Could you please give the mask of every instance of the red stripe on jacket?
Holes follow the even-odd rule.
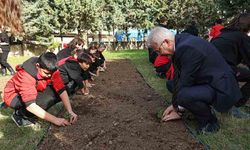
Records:
[[[224,26],[218,24],[218,25],[213,26],[209,34],[211,36],[213,37],[211,38],[214,38],[220,35],[221,34],[220,30],[224,28]]]
[[[58,66],[60,66],[66,63],[67,60],[72,60],[77,61],[77,59],[76,59],[71,56],[70,57],[64,58],[60,60],[57,62]]]
[[[165,75],[167,76],[165,77],[169,80],[172,80],[174,77],[174,68],[172,64],[171,64],[170,68],[168,70]]]

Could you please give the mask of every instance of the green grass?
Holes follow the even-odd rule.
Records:
[[[231,116],[227,114],[222,114],[218,113],[217,116],[219,120],[221,127],[220,131],[214,134],[200,135],[194,135],[211,149],[214,150],[250,150],[250,143],[249,145],[250,138],[250,120],[244,119],[238,119]],[[130,59],[132,62],[143,76],[146,81],[155,91],[161,95],[166,99],[167,103],[169,103],[171,98],[171,94],[166,90],[165,80],[157,78],[154,72],[153,66],[149,63],[147,50],[128,50],[124,51],[106,52],[105,55],[107,59]],[[186,121],[193,132],[196,124],[194,121]]]
[[[202,142],[209,146],[210,149],[215,150],[219,149],[222,150],[250,150],[250,144],[248,144],[250,140],[250,120],[238,119],[230,116],[226,114],[217,114],[219,121],[221,125],[221,129],[218,133],[199,136],[196,135]],[[44,121],[39,120],[40,126],[28,127],[22,128],[18,128],[13,122],[9,116],[12,112],[12,109],[0,110],[0,141],[1,149],[9,150],[10,149],[21,149],[30,150],[35,148],[37,144],[45,133],[46,129],[49,125]],[[165,85],[165,80],[157,78],[155,75],[153,67],[149,62],[147,52],[146,50],[122,50],[124,51],[106,52],[104,54],[107,60],[117,59],[130,59],[133,64],[135,65],[138,70],[143,76],[147,83],[158,93],[164,97],[169,104],[171,98],[171,94],[166,90]],[[14,66],[21,63],[29,57],[10,57],[9,62]],[[62,107],[59,105],[54,108],[52,113],[55,114]],[[188,122],[193,131],[195,122]],[[0,81],[5,80],[10,77],[0,77]]]
[[[39,141],[44,133],[45,127],[37,125],[30,127],[26,127],[18,128],[13,122],[10,117],[10,115],[12,112],[12,110],[8,109],[4,110],[1,110],[0,119],[0,141],[1,149],[7,150],[16,149],[34,149],[36,145]]]

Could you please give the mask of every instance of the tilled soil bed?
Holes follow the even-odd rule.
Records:
[[[156,116],[158,110],[164,107],[164,99],[156,93],[153,89],[148,86],[132,64],[127,60],[116,60],[108,63],[108,70],[95,79],[95,86],[90,89],[91,95],[85,96],[75,95],[72,99],[72,104],[75,111],[79,116],[79,119],[77,123],[73,125],[65,127],[59,127],[52,125],[51,126],[46,137],[37,149],[44,150],[78,150],[82,149],[99,150],[105,149],[112,150],[169,150],[167,149],[185,150],[204,149],[202,145],[195,140],[188,131],[181,120],[165,123],[161,122]]]

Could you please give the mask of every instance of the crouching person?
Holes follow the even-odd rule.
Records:
[[[87,70],[92,62],[92,61],[89,55],[85,53],[81,50],[77,50],[72,52],[72,56],[69,57],[61,60],[58,62],[59,68],[60,73],[69,95],[72,95],[78,91],[76,90],[81,90],[82,94],[86,95],[89,94],[89,90],[85,83],[88,78],[86,75]]]
[[[148,38],[148,44],[155,49],[159,50],[160,54],[172,56],[172,59],[174,67],[174,77],[173,82],[168,81],[168,89],[173,92],[172,103],[164,112],[162,119],[164,121],[168,121],[176,119],[180,119],[179,108],[183,107],[191,112],[195,117],[199,124],[197,129],[198,133],[213,132],[218,131],[220,127],[216,116],[212,110],[213,108],[219,112],[226,112],[239,101],[242,97],[239,87],[232,70],[215,47],[210,43],[198,37],[193,36],[187,33],[179,34],[175,36],[168,29],[157,27],[152,30]]]
[[[157,75],[161,78],[167,78],[165,79],[169,80],[173,79],[174,75],[174,68],[172,64],[171,60],[168,56],[162,55],[158,55],[156,58],[155,62],[154,63],[155,70]]]
[[[70,103],[69,98],[59,72],[57,69],[57,59],[55,53],[48,52],[43,54],[39,57],[33,57],[24,62],[23,64],[16,67],[16,74],[8,81],[4,90],[4,95],[3,100],[5,104],[15,110],[12,116],[13,121],[19,126],[26,126],[35,123],[36,116],[40,118],[50,122],[58,126],[64,126],[69,125],[77,121],[77,115],[73,111]],[[60,101],[62,101],[66,109],[70,115],[70,119],[60,118],[53,115],[46,111]]]

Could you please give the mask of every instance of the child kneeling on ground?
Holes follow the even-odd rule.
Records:
[[[174,68],[171,60],[168,56],[162,55],[158,55],[155,60],[154,65],[156,73],[160,78],[165,78],[169,80],[172,80],[174,76]]]
[[[23,64],[16,67],[17,73],[8,81],[4,90],[4,95],[3,100],[5,104],[15,110],[12,116],[13,121],[19,126],[25,126],[30,125],[35,123],[36,116],[52,123],[58,126],[64,126],[69,125],[77,121],[77,115],[73,111],[70,103],[69,98],[64,85],[56,64],[57,62],[56,54],[49,52],[43,54],[39,57],[33,57],[24,62]],[[62,101],[66,109],[70,115],[70,119],[60,118],[50,114],[47,110],[58,102]]]
[[[77,92],[78,89],[80,89],[82,93],[82,94],[86,95],[89,94],[89,90],[87,85],[86,84],[87,79],[88,81],[88,76],[86,76],[86,74],[87,70],[92,62],[92,61],[89,55],[85,53],[81,50],[77,50],[72,52],[72,56],[69,57],[61,60],[58,62],[59,68],[60,73],[66,87],[67,91],[69,95],[72,95]]]

